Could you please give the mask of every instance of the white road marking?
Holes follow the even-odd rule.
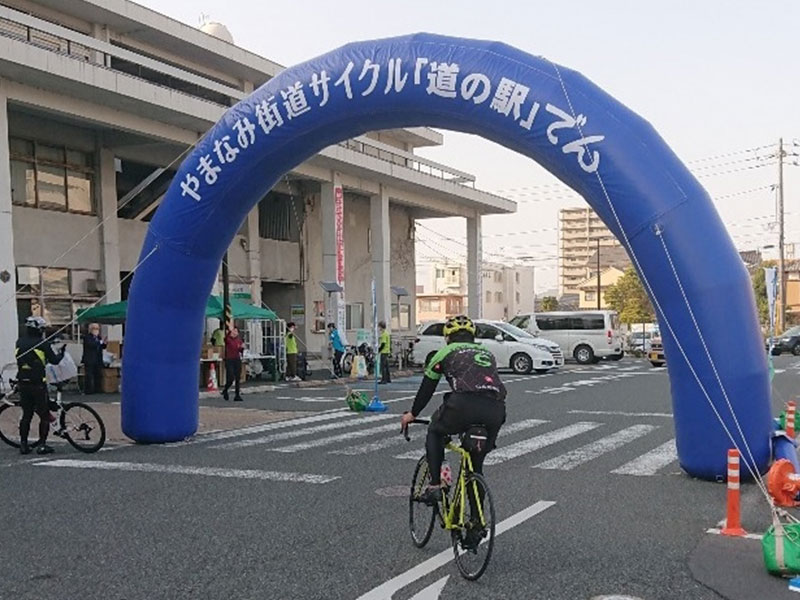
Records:
[[[35,464],[38,466],[106,470],[116,470],[134,472],[165,473],[240,479],[279,481],[302,483],[323,484],[336,480],[341,477],[333,476],[271,471],[202,467],[190,467],[149,463],[117,462],[84,460],[63,459]]]
[[[672,418],[674,414],[670,413],[639,412],[609,411],[605,411],[597,410],[599,411],[587,410],[569,410],[568,413],[573,414],[600,415],[628,416],[633,417],[657,417]]]
[[[677,452],[674,438],[632,461],[618,468],[611,471],[611,473],[639,476],[650,476],[655,475],[657,471],[678,459]]]
[[[558,470],[570,470],[594,459],[606,453],[610,452],[647,434],[656,429],[658,426],[646,425],[634,425],[591,443],[575,449],[554,458],[535,465],[534,468]]]
[[[499,437],[511,434],[543,424],[547,423],[550,421],[535,419],[528,419],[516,422],[503,427],[500,432]],[[396,456],[394,457],[398,459],[410,459],[417,460],[421,455],[422,449],[418,448]]]
[[[384,583],[359,597],[357,600],[384,600],[391,599],[394,593],[450,562],[454,557],[452,548],[448,548],[420,564]],[[498,523],[496,527],[495,537],[519,525],[555,505],[557,503],[550,501],[540,501]]]
[[[441,593],[448,581],[450,576],[448,575],[422,590],[413,596],[410,600],[439,600]]]
[[[397,417],[394,415],[375,415],[368,417],[363,417],[359,419],[350,419],[343,421],[314,426],[290,431],[271,434],[263,436],[230,442],[214,446],[211,448],[230,450],[265,444],[276,441],[285,440],[321,432],[348,427],[352,427],[360,424],[383,420]]]
[[[351,455],[361,455],[370,453],[405,442],[404,438],[399,434],[395,437],[390,437],[370,443],[361,445],[357,445],[338,450],[330,451],[329,454],[353,456]]]
[[[508,446],[504,446],[494,451],[486,457],[485,464],[488,465],[498,464],[524,455],[534,451],[592,430],[602,425],[601,423],[587,422],[579,422],[569,426],[527,439]]]
[[[741,536],[734,536],[737,537],[741,537],[746,539],[750,539],[759,540],[763,539],[763,534],[746,533],[745,535]],[[719,528],[711,528],[706,530],[706,533],[711,534],[718,535],[722,535],[722,530]]]
[[[291,419],[237,429],[199,436],[189,442],[193,444],[198,443],[206,443],[215,441],[259,433],[272,430],[279,429],[334,419],[355,416],[355,413],[342,409],[323,413],[301,418]]]
[[[277,448],[269,448],[268,451],[286,453],[293,453],[303,451],[309,449],[332,444],[343,441],[349,441],[353,439],[370,436],[386,432],[393,431],[400,436],[400,424],[395,422],[382,426],[348,432],[343,434],[312,440],[310,441]],[[396,418],[396,415],[383,415],[384,418]]]

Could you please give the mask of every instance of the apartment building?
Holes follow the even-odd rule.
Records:
[[[621,248],[621,244],[592,209],[588,207],[578,207],[559,210],[558,235],[558,292],[559,296],[578,293],[578,287],[589,275],[587,262],[594,252],[600,248],[617,247]]]

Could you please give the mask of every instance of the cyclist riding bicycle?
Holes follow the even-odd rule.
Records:
[[[448,435],[462,433],[474,425],[483,425],[487,428],[486,452],[472,454],[473,467],[476,472],[481,473],[485,455],[494,447],[497,436],[506,416],[505,402],[506,390],[499,376],[495,358],[487,348],[474,342],[476,329],[474,323],[467,316],[459,315],[448,319],[443,330],[447,345],[434,355],[426,367],[424,377],[410,411],[403,414],[402,421],[403,431],[423,411],[433,395],[442,375],[447,379],[452,391],[445,394],[443,403],[432,415],[426,438],[426,453],[430,474],[430,483],[427,490],[419,497],[421,501],[434,506],[441,498],[441,469]]]
[[[42,317],[33,316],[26,319],[26,333],[16,343],[16,353],[18,372],[18,383],[20,398],[20,405],[23,411],[19,426],[21,454],[27,454],[31,451],[28,442],[28,436],[34,412],[39,416],[39,434],[40,444],[37,454],[50,454],[54,449],[46,444],[50,426],[49,399],[46,376],[46,364],[58,365],[64,355],[66,346],[62,347],[59,353],[54,352],[50,344],[42,338],[48,322]]]

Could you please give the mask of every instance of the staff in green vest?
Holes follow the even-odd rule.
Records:
[[[289,322],[287,325],[287,332],[285,340],[287,366],[286,371],[286,381],[300,381],[300,378],[297,374],[297,364],[298,352],[297,339],[295,333],[294,334],[296,326],[294,322]]]
[[[391,383],[391,378],[389,368],[389,360],[391,353],[391,340],[389,332],[387,330],[385,321],[382,321],[378,323],[379,329],[379,350],[380,358],[381,384],[386,384]]]

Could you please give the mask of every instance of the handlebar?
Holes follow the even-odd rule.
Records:
[[[430,419],[415,419],[408,424],[423,424],[427,425],[430,424]],[[402,431],[404,437],[407,441],[412,440],[408,434],[408,425]]]

